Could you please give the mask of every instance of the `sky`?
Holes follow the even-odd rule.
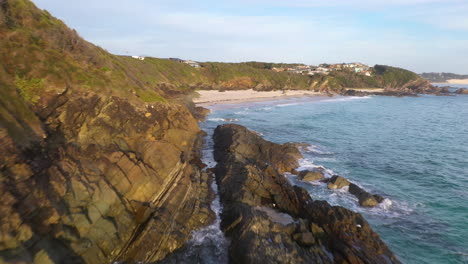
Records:
[[[468,0],[224,0],[83,0],[75,1],[53,0],[32,0],[38,7],[47,10],[73,28],[85,39],[115,54],[148,56],[164,58],[173,57],[203,61],[237,62],[248,61],[302,63],[313,65],[323,63],[362,62],[370,65],[383,64],[405,68],[417,72],[450,72],[468,75]]]

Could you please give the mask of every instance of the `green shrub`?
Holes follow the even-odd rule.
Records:
[[[147,90],[143,90],[139,89],[135,91],[137,92],[136,93],[139,98],[145,102],[149,103],[156,102],[166,102],[166,100],[156,92],[155,91]]]
[[[32,103],[37,103],[40,96],[43,91],[45,90],[44,79],[38,78],[34,78],[28,79],[17,75],[16,74],[14,83],[19,90],[20,94],[23,98],[26,101]]]

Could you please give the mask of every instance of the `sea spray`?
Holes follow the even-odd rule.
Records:
[[[191,238],[180,251],[170,256],[161,262],[159,263],[170,264],[184,263],[191,264],[221,264],[228,263],[228,254],[229,240],[224,235],[220,227],[221,220],[220,215],[222,212],[222,208],[218,191],[218,186],[213,176],[211,187],[215,194],[215,197],[211,205],[211,210],[215,213],[216,217],[212,224],[194,232],[191,234]],[[202,151],[202,159],[203,163],[207,164],[209,169],[216,166],[216,162],[213,157],[213,143],[211,138],[212,130],[207,132],[208,135],[204,137],[204,143]]]

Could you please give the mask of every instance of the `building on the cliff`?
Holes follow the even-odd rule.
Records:
[[[187,64],[192,67],[196,68],[200,68],[201,67],[199,63],[194,61],[188,60],[182,62],[186,64]]]
[[[132,56],[132,58],[140,60],[145,60],[145,57],[139,56]]]
[[[279,68],[273,67],[272,70],[276,72],[282,72],[286,70],[283,68]]]

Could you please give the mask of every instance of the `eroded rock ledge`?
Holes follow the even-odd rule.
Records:
[[[341,207],[331,206],[325,201],[313,201],[304,189],[291,185],[281,173],[294,170],[297,166],[297,160],[302,155],[293,144],[278,145],[264,140],[253,132],[239,125],[230,124],[217,127],[214,134],[215,150],[215,159],[218,163],[215,171],[222,203],[224,208],[222,216],[222,228],[231,239],[231,244],[229,249],[230,263],[400,263],[397,259],[361,215]]]
[[[64,94],[50,100],[31,114],[35,120],[23,120],[12,114],[18,124],[17,133],[12,133],[15,123],[0,122],[0,263],[111,263],[116,260],[131,263],[138,261],[151,262],[159,260],[183,245],[192,231],[210,223],[214,216],[209,207],[212,197],[208,175],[202,172],[199,154],[202,134],[194,117],[181,105],[160,103],[144,105],[129,101],[123,98],[86,93],[72,95]]]

